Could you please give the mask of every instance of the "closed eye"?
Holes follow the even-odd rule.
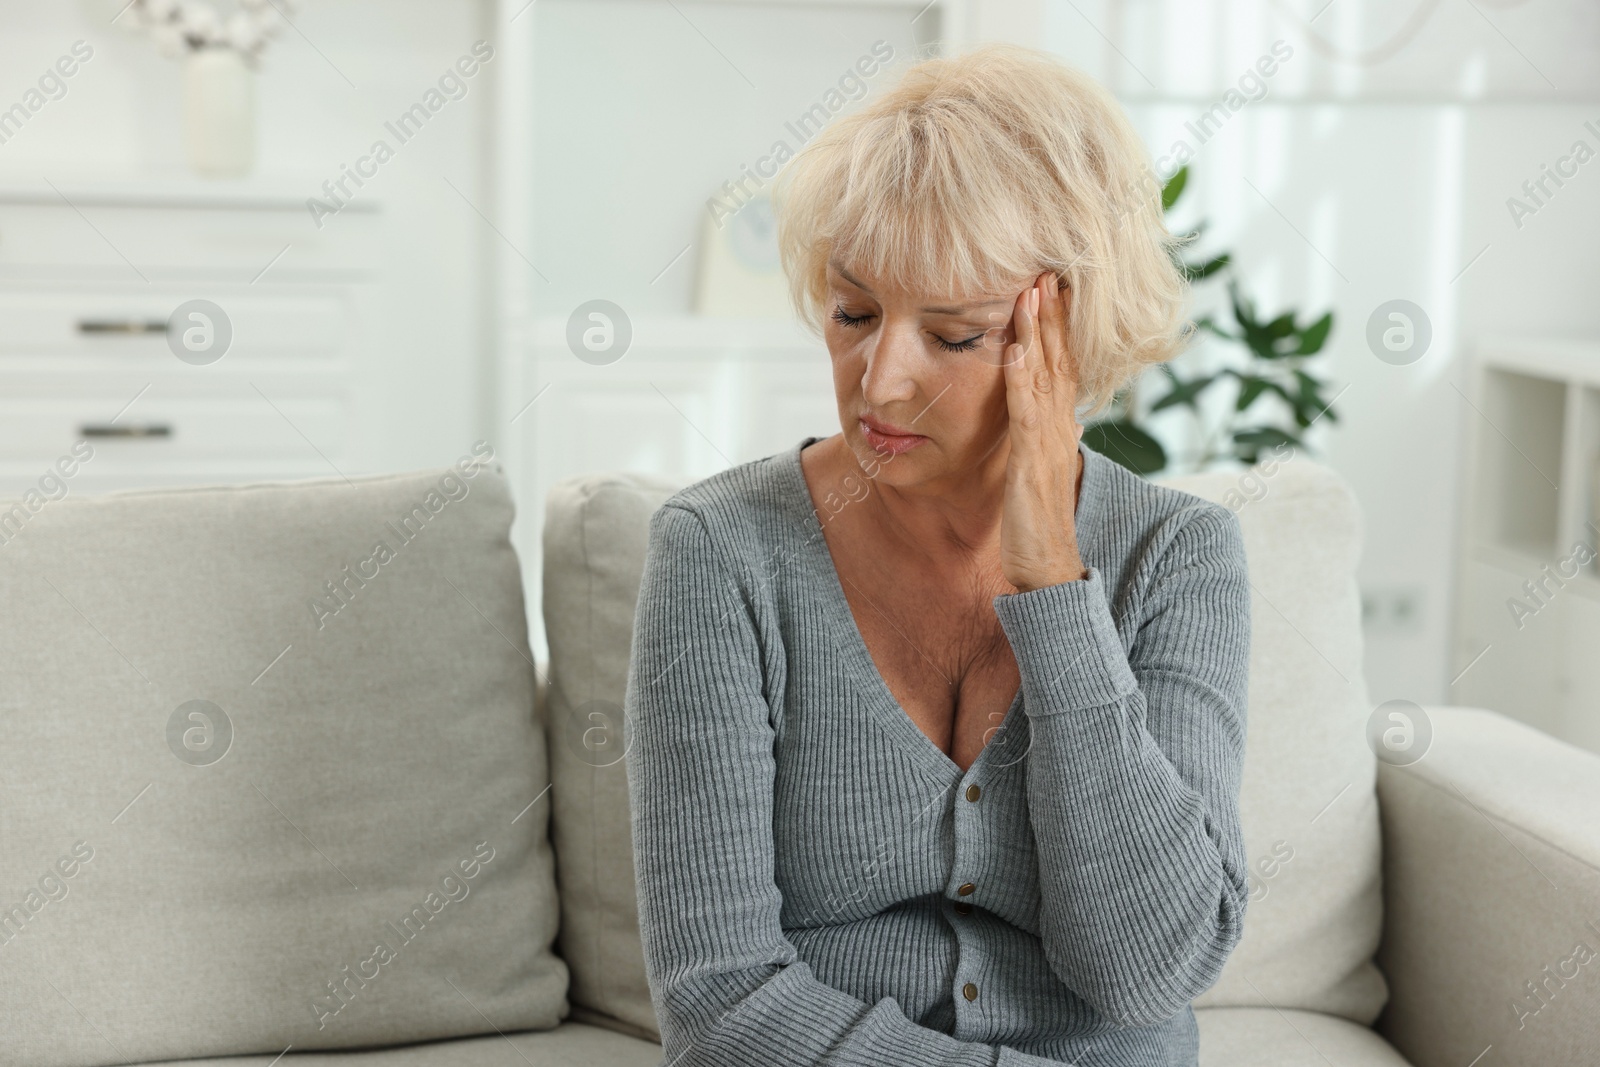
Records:
[[[936,336],[935,340],[940,347],[947,351],[969,351],[974,348],[982,341],[986,334],[981,333],[964,341],[956,342],[950,342]]]
[[[845,312],[842,305],[837,305],[832,313],[833,320],[847,327],[858,327],[870,319],[871,315],[852,316]]]
[[[977,347],[986,335],[986,331],[962,341],[952,342],[935,335],[934,340],[944,351],[969,351]],[[858,328],[875,316],[870,314],[853,316],[844,311],[842,305],[836,305],[831,315],[832,320],[846,327]]]

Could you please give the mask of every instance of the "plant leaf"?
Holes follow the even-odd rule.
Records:
[[[1294,354],[1301,355],[1309,355],[1314,354],[1322,349],[1329,335],[1333,321],[1332,312],[1328,312],[1318,320],[1300,332],[1298,346]]]
[[[1172,384],[1172,390],[1153,404],[1150,410],[1151,414],[1179,404],[1197,410],[1198,396],[1215,381],[1218,376],[1213,375],[1192,379],[1186,382],[1179,379],[1169,369],[1168,374]]]
[[[1271,447],[1285,443],[1297,448],[1301,446],[1301,441],[1296,437],[1278,428],[1262,426],[1234,432],[1233,439],[1236,445],[1255,450]]]
[[[1241,331],[1239,338],[1259,359],[1274,360],[1280,356],[1275,344],[1275,339],[1267,324],[1263,324],[1256,318],[1253,303],[1238,290],[1237,279],[1230,278],[1229,290],[1233,311]]]
[[[1188,280],[1192,282],[1202,280],[1209,277],[1228,266],[1231,262],[1231,254],[1223,253],[1213,258],[1200,264],[1184,264],[1184,269]]]
[[[1114,460],[1134,473],[1143,476],[1159,471],[1166,466],[1167,458],[1163,448],[1157,440],[1127,419],[1101,420],[1086,426],[1082,440],[1087,447]]]
[[[1162,207],[1164,212],[1171,209],[1181,195],[1187,183],[1188,175],[1188,166],[1183,166],[1168,179],[1162,190]]]
[[[1238,374],[1241,386],[1236,402],[1236,411],[1242,412],[1249,408],[1267,389],[1276,385],[1267,380],[1253,375]]]
[[[1338,422],[1338,416],[1330,402],[1324,401],[1321,395],[1323,384],[1305,371],[1296,369],[1294,373],[1299,389],[1290,399],[1296,410],[1296,420],[1302,428],[1309,426],[1318,416],[1325,416],[1332,422]]]

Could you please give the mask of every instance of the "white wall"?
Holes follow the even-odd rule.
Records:
[[[533,262],[548,279],[528,278],[535,313],[564,315],[585,300],[604,297],[634,315],[689,312],[699,249],[675,257],[699,240],[708,197],[783,140],[794,151],[804,143],[785,125],[814,104],[882,40],[893,49],[896,70],[903,69],[937,24],[938,10],[912,24],[907,3],[837,5],[638,0],[543,0],[525,17],[534,24],[532,228]],[[896,75],[888,69],[862,79],[868,93],[879,93]]]
[[[1329,462],[1350,481],[1364,509],[1367,541],[1359,579],[1375,604],[1415,595],[1422,610],[1414,626],[1376,620],[1368,630],[1367,675],[1372,699],[1448,700],[1449,633],[1464,420],[1479,418],[1456,390],[1469,391],[1466,363],[1474,339],[1492,332],[1595,336],[1600,330],[1592,294],[1600,284],[1600,160],[1589,164],[1536,216],[1514,227],[1504,201],[1581,136],[1584,118],[1600,122],[1600,9],[1579,0],[1510,6],[1340,0],[1310,25],[1304,20],[1324,3],[1260,3],[1253,0],[1044,0],[1042,44],[1115,87],[1157,156],[1185,136],[1196,148],[1186,216],[1210,220],[1207,248],[1232,250],[1248,291],[1267,309],[1334,310],[1337,323],[1323,373],[1341,389],[1340,424],[1312,437]],[[1364,341],[1365,323],[1376,305],[1398,297],[1422,305],[1435,329],[1431,350],[1417,363],[1399,368],[1377,360]],[[1261,99],[1238,110],[1203,147],[1184,129],[1280,38],[1294,50]]]

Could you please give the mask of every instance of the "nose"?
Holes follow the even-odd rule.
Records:
[[[878,332],[869,350],[862,380],[862,395],[868,406],[881,411],[898,402],[907,402],[915,399],[919,391],[918,376],[923,363],[923,356],[915,324],[895,323],[886,320]]]

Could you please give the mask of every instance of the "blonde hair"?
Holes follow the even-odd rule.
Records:
[[[1037,274],[1052,270],[1071,294],[1065,341],[1078,370],[1080,403],[1091,414],[1103,409],[1116,391],[1148,365],[1172,358],[1187,340],[1188,285],[1162,214],[1161,184],[1152,176],[1145,149],[1113,96],[1090,77],[1034,49],[990,43],[962,55],[918,62],[889,92],[823,130],[779,175],[773,189],[780,252],[797,314],[814,332],[822,333],[829,258],[908,291],[939,294],[1020,292]]]

